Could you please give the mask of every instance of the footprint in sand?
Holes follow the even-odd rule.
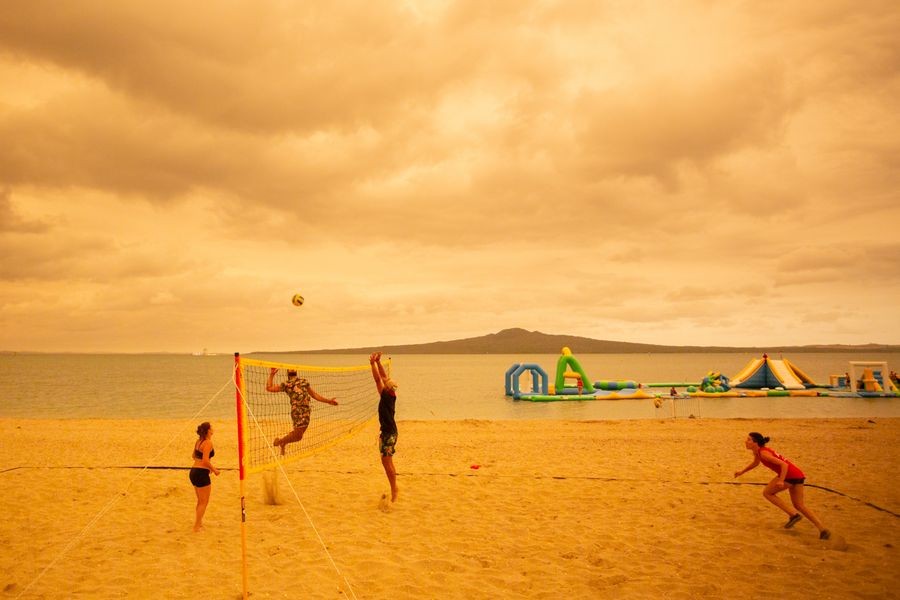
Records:
[[[392,508],[392,504],[389,499],[387,494],[382,494],[381,498],[379,501],[378,506],[379,510],[386,513],[391,512]]]

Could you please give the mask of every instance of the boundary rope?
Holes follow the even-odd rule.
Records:
[[[468,473],[454,473],[414,472],[404,471],[405,476],[415,476],[505,478],[524,478],[540,480],[544,479],[565,480],[569,479],[620,482],[646,482],[647,480],[584,476],[566,476],[546,475],[542,476],[510,475],[497,474],[491,475]],[[175,466],[106,466],[94,467],[72,466],[52,466],[48,467],[20,466],[3,469],[0,474],[16,470],[33,469],[128,469],[157,470],[189,470],[191,467]],[[871,502],[831,488],[816,484],[803,484],[809,488],[814,488],[852,500],[900,519],[900,514]],[[656,480],[661,483],[675,483],[705,485],[766,486],[765,482],[694,481],[670,481]],[[364,473],[360,471],[336,471],[303,469],[296,472],[301,473],[308,472],[345,474],[352,475]],[[225,467],[219,470],[229,471],[238,469]],[[279,464],[282,473],[286,475],[283,465]]]

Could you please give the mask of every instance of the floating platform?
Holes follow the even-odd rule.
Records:
[[[718,398],[721,397],[786,397],[790,396],[795,397],[799,396],[808,397],[813,397],[821,395],[815,390],[752,390],[746,389],[740,390],[732,389],[725,392],[705,392],[699,391],[693,392],[689,392],[689,396],[696,397]]]
[[[642,389],[627,389],[625,390],[611,391],[599,390],[591,394],[521,394],[515,398],[523,401],[539,402],[573,401],[618,400],[651,399],[658,397],[657,395],[648,393]]]
[[[834,397],[857,398],[896,398],[897,394],[885,392],[871,392],[859,391],[855,392],[826,389],[782,390],[770,390],[733,389],[723,392],[709,392],[697,391],[688,393],[690,397],[713,398],[746,397]]]

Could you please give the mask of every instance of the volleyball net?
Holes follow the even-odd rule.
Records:
[[[376,417],[379,398],[368,363],[358,366],[335,367],[302,365],[245,358],[235,355],[238,420],[241,438],[239,442],[240,466],[248,473],[259,472],[313,454],[333,445],[355,433]],[[386,371],[390,374],[390,358],[382,361]]]

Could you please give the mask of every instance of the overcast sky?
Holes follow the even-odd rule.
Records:
[[[900,342],[900,9],[895,1],[590,1],[156,2],[29,1],[5,3],[0,19],[0,350],[240,352],[417,343],[482,335],[510,327],[631,342],[733,345]],[[307,301],[300,309],[289,302],[298,291]]]

